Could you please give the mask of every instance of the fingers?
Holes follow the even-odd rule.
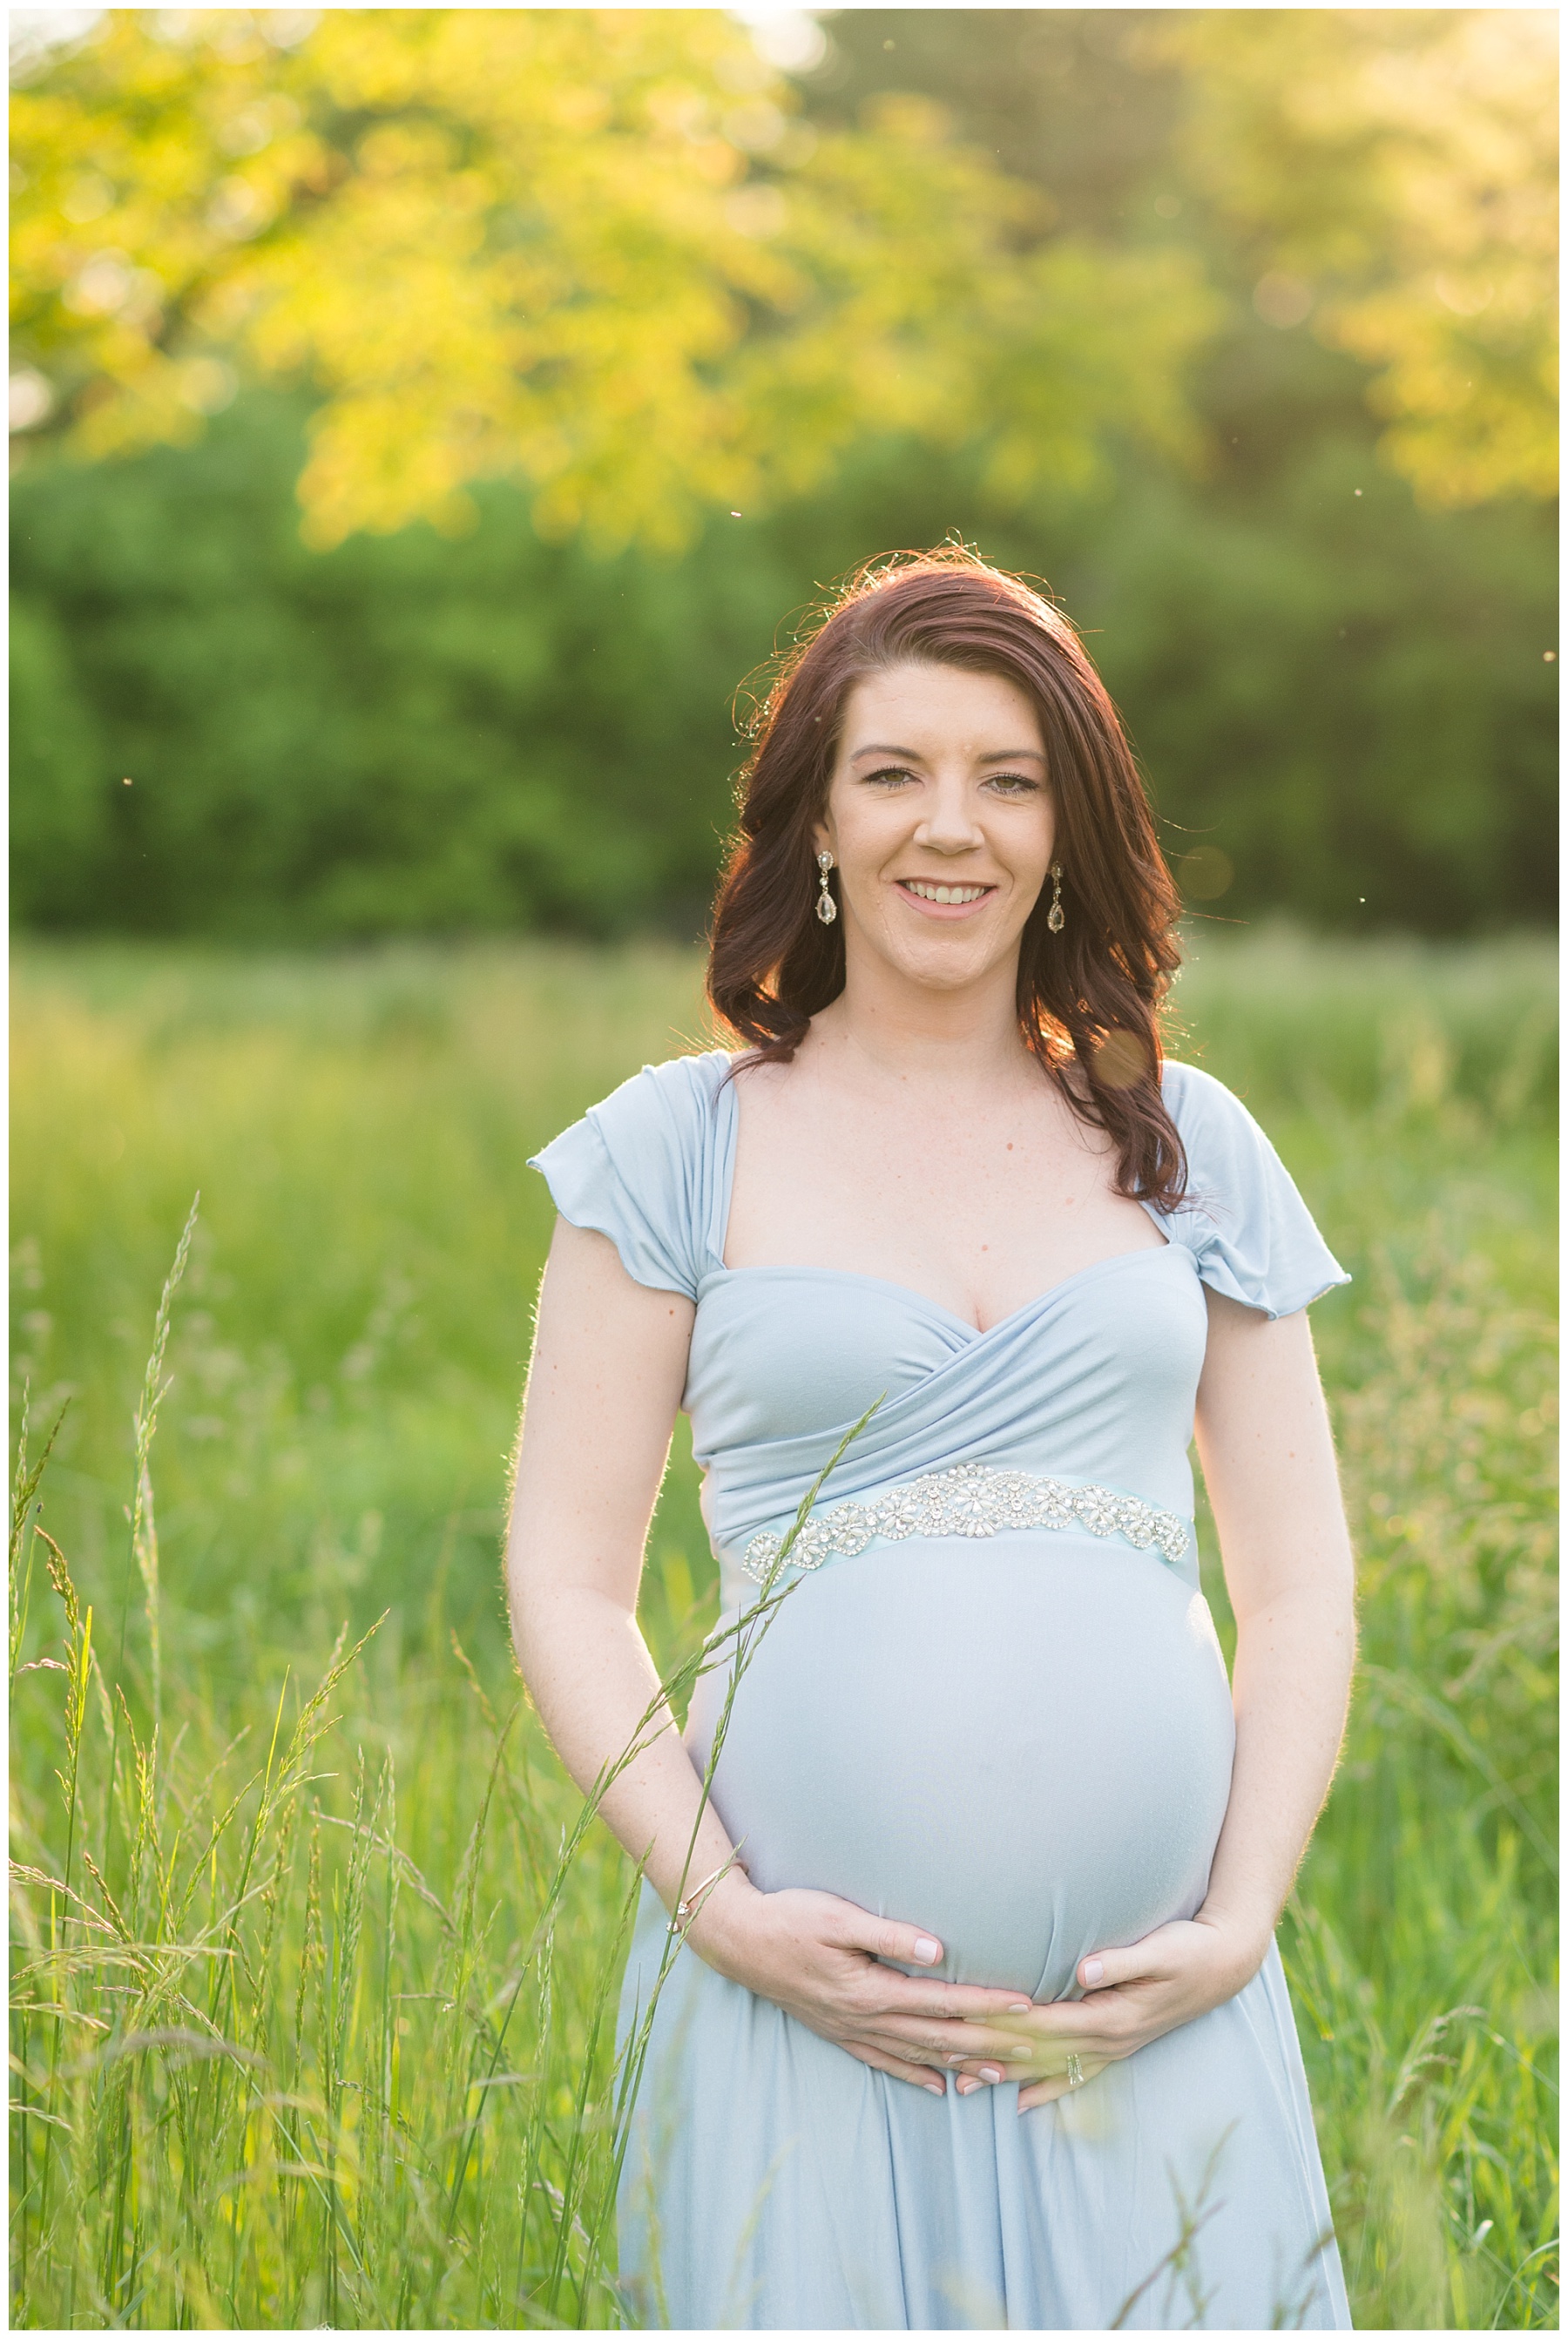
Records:
[[[841,1946],[861,1949],[882,1959],[929,1968],[941,1964],[944,1952],[942,1942],[922,1929],[873,1916],[847,1902],[840,1903],[843,1914],[838,1926],[827,1936]]]
[[[918,1976],[900,1975],[890,1969],[904,1965],[930,1968],[939,1965],[946,1952],[941,1939],[922,1929],[871,1915],[850,1903],[821,1898],[832,1912],[822,1926],[822,1939],[833,1946],[859,1950],[881,1960],[889,1969],[886,1979],[891,1989],[903,1985],[948,1994],[944,2001],[948,2011],[988,2012],[1011,2008],[1027,2012],[1031,2002],[1023,1991],[983,1986],[940,1982],[923,1983]]]
[[[945,2082],[928,2068],[903,2061],[868,2044],[844,2041],[845,2051],[867,2065],[941,2097],[946,2094]]]
[[[1108,2066],[1098,2058],[1080,2058],[1080,2076],[1076,2087],[1064,2071],[1049,2076],[1021,2089],[1018,2100],[1019,2113],[1024,2113],[1078,2091],[1099,2076]]]
[[[1104,1991],[1080,2001],[1060,2001],[1019,2011],[1016,2000],[965,2013],[957,1985],[913,1985],[909,1994],[879,1991],[876,2000],[861,1999],[857,2027],[871,2029],[897,2051],[918,2053],[970,2071],[982,2059],[1008,2066],[1058,2061],[1070,2050],[1102,2061],[1131,2052],[1147,2036],[1149,2007],[1119,1992]]]
[[[942,1940],[923,1929],[873,1915],[835,1896],[812,1894],[814,1929],[829,1946],[859,1951],[883,1962],[876,1981],[887,1991],[887,2006],[902,2013],[938,2013],[945,2018],[1031,2011],[1031,2002],[1022,1990],[931,1980],[897,1972],[898,1966],[933,1968],[941,1963],[946,1952]]]
[[[942,2019],[976,2018],[993,2020],[1001,2016],[1032,2011],[1031,2004],[1018,1994],[979,1986],[923,1979],[900,1974],[890,1968],[868,1969],[865,1979],[868,1990],[874,1989],[879,2009],[901,2016],[933,2016]]]
[[[933,2055],[951,2067],[971,2067],[981,2059],[1011,2063],[1039,2059],[1036,2048],[1024,2035],[970,2020],[952,2022],[886,2014],[875,2024],[879,2035],[910,2049]]]
[[[1001,2083],[1007,2075],[994,2066],[981,2066],[975,2072],[963,2074],[955,2080],[956,2092],[965,2097]]]
[[[962,2063],[951,2058],[948,2066],[959,2078],[978,2078],[993,2084],[1004,2079],[1017,2079],[1021,2084],[1031,2084],[1038,2072],[1041,2058],[1038,2054],[1027,2057],[965,2058]],[[1018,2068],[1021,2062],[1028,2067],[1021,2070]]]
[[[971,2067],[978,2060],[1001,2061],[1002,2057],[987,2055],[978,2047],[970,2051],[954,2036],[959,2025],[922,2023],[860,2016],[846,2025],[847,2034],[902,2062],[922,2064],[939,2075],[952,2068]]]
[[[976,2052],[991,2052],[1000,2034],[1028,2041],[1038,2057],[1042,2049],[1075,2050],[1082,2054],[1123,2051],[1122,2040],[1139,2028],[1139,2011],[1118,1995],[1096,1995],[1080,2001],[1061,2000],[1036,2008],[1029,2020],[1013,2025],[1005,2018],[991,2018],[990,2024],[966,2020],[959,2045],[963,2048],[973,2038]],[[983,2048],[980,2043],[982,2032],[986,2034]]]
[[[1090,1991],[1118,1987],[1128,1982],[1170,1971],[1171,1934],[1175,1928],[1163,1925],[1137,1943],[1119,1949],[1096,1950],[1080,1960],[1076,1976],[1081,1987]]]
[[[1078,2038],[1043,2040],[1025,2026],[1005,2027],[971,2018],[932,2018],[879,2008],[860,2009],[849,2019],[852,2031],[905,2060],[917,2058],[941,2069],[978,2070],[981,2063],[1000,2065],[1009,2076],[1021,2064],[1038,2069],[1045,2059],[1060,2061],[1061,2054],[1078,2046]],[[1103,2042],[1094,2039],[1096,2052]]]
[[[873,2019],[892,2032],[934,2046],[942,2045],[954,2056],[989,2055],[1026,2042],[1032,2034],[1021,2022],[1017,2028],[992,2016],[961,2017],[943,2008],[940,2012],[918,2010],[898,2003],[877,2005]]]

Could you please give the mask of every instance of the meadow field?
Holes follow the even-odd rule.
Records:
[[[30,2327],[611,2327],[622,2323],[610,2212],[628,2074],[616,2072],[613,2000],[634,1877],[556,1764],[510,1662],[498,1564],[506,1471],[551,1207],[526,1157],[627,1072],[705,1037],[695,954],[650,944],[611,952],[542,943],[263,956],[181,947],[27,943],[14,960],[13,1401],[25,1419],[11,1575],[13,1870],[12,2318]],[[1555,962],[1545,941],[1349,943],[1200,927],[1175,995],[1171,1045],[1238,1089],[1271,1132],[1355,1283],[1314,1310],[1362,1567],[1362,1663],[1345,1762],[1282,1930],[1356,2324],[1367,2328],[1548,2328],[1557,2322],[1553,1436]],[[715,1595],[687,1447],[677,1436],[646,1574],[646,1629],[666,1668],[698,1648]],[[1217,1620],[1228,1626],[1210,1530],[1201,1522]]]

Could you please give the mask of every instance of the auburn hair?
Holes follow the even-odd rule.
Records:
[[[1040,724],[1056,824],[1053,856],[1062,870],[1063,931],[1050,933],[1044,889],[1021,931],[1016,1002],[1021,1036],[1081,1120],[1108,1133],[1117,1150],[1116,1192],[1170,1209],[1181,1199],[1187,1174],[1182,1145],[1161,1097],[1159,1012],[1180,956],[1175,933],[1179,900],[1156,840],[1148,798],[1113,704],[1067,617],[1021,578],[992,567],[960,546],[865,564],[776,667],[749,728],[754,748],[740,775],[738,824],[719,887],[712,929],[706,992],[718,1016],[764,1061],[789,1061],[815,1015],[842,992],[845,978],[843,922],[820,923],[813,830],[823,814],[848,696],[861,678],[905,664],[949,666],[1005,677],[1031,699]]]

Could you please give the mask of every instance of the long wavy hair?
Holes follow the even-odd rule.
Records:
[[[1063,932],[1050,933],[1044,891],[1021,930],[1016,1002],[1021,1035],[1081,1120],[1106,1132],[1117,1149],[1116,1191],[1169,1209],[1181,1199],[1187,1170],[1180,1140],[1161,1098],[1159,1012],[1180,956],[1174,933],[1179,899],[1157,843],[1146,794],[1113,704],[1068,619],[1031,587],[959,547],[867,563],[778,666],[751,723],[753,750],[740,777],[738,825],[721,881],[711,934],[707,994],[719,1017],[764,1061],[789,1061],[815,1015],[842,992],[845,978],[843,921],[825,926],[817,919],[814,827],[823,814],[847,699],[861,678],[910,663],[1001,676],[1028,696],[1041,726],[1056,823],[1054,855],[1062,871]]]

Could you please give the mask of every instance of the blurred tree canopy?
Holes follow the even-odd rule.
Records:
[[[1382,449],[1426,502],[1470,505],[1501,493],[1554,494],[1557,449],[1557,20],[1554,12],[1458,9],[1198,12],[1173,21],[1163,35],[1170,54],[1187,66],[1194,102],[1184,142],[1191,167],[1267,263],[1257,289],[1263,313],[1313,321],[1323,338],[1369,362],[1373,410],[1390,419]]]
[[[731,691],[829,579],[871,552],[958,533],[1061,594],[1128,716],[1188,898],[1226,917],[1285,907],[1325,923],[1455,932],[1553,915],[1554,549],[1543,429],[1550,346],[1538,302],[1550,141],[1520,60],[1551,63],[1514,14],[932,10],[830,12],[823,61],[784,74],[721,12],[444,11],[117,15],[35,63],[20,94],[15,210],[24,467],[14,483],[14,893],[33,923],[297,936],[537,925],[598,933],[699,923],[730,811]]]
[[[868,424],[989,441],[999,474],[1021,489],[1050,473],[1089,474],[1108,430],[1181,440],[1178,370],[1217,310],[1189,254],[1051,236],[1034,193],[949,137],[932,105],[890,94],[834,132],[803,124],[794,92],[723,10],[346,10],[311,23],[252,11],[116,12],[13,101],[14,355],[32,362],[84,452],[102,453],[190,430],[230,383],[232,360],[316,390],[300,498],[316,546],[424,518],[451,528],[471,519],[468,482],[516,472],[534,485],[537,521],[548,531],[678,544],[702,510],[808,486]]]

